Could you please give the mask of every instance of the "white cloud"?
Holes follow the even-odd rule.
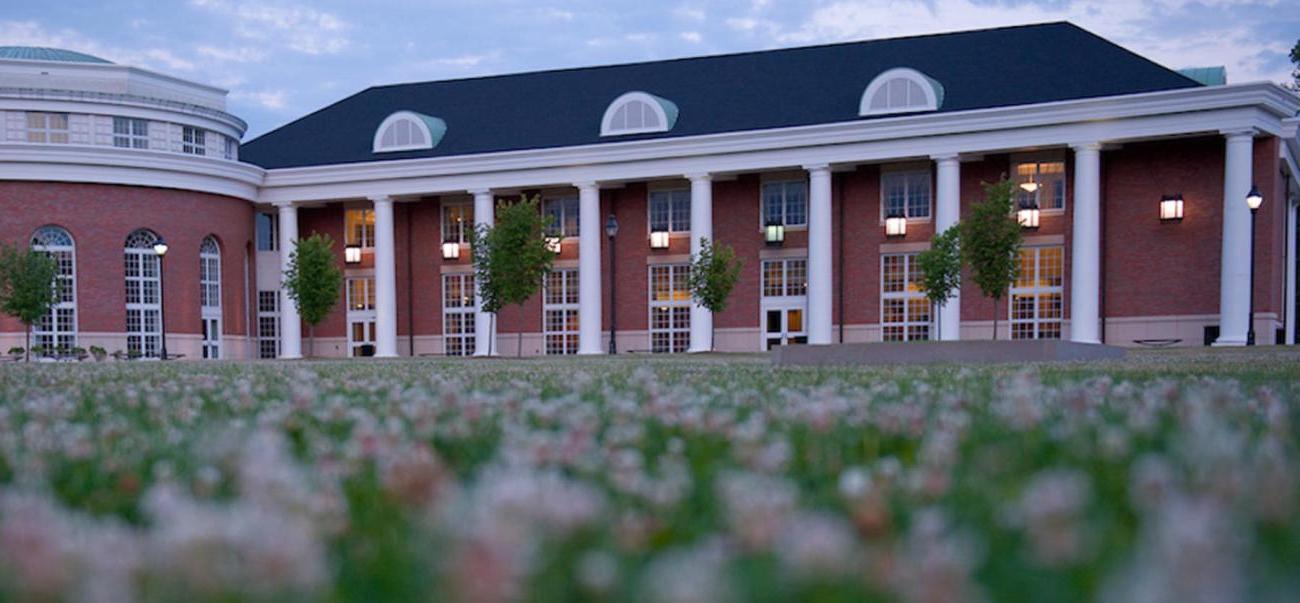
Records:
[[[246,63],[253,63],[262,61],[266,55],[263,50],[247,46],[228,48],[205,46],[196,47],[196,53],[202,56],[223,62]]]
[[[672,14],[677,17],[685,20],[703,22],[706,18],[706,14],[704,10],[700,8],[692,6],[687,6],[683,5],[678,7],[673,10]]]
[[[0,44],[9,45],[55,47],[85,53],[118,63],[140,67],[174,71],[192,71],[195,67],[194,63],[177,55],[166,48],[148,48],[130,49],[105,45],[73,29],[48,30],[36,21],[0,21]]]
[[[276,4],[244,1],[233,3],[227,0],[191,0],[192,5],[225,17],[233,21],[235,33],[244,38],[282,44],[292,50],[311,55],[335,54],[350,46],[351,41],[346,32],[350,27],[348,23],[332,13],[322,12],[308,6],[292,4]]]
[[[235,91],[230,93],[229,97],[232,102],[246,102],[258,105],[264,108],[275,110],[279,110],[285,108],[287,94],[283,91],[278,90],[274,91]]]
[[[699,44],[702,40],[702,35],[697,31],[686,31],[680,33],[679,36],[683,41]]]

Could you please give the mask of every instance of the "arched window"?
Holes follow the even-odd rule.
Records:
[[[608,106],[602,119],[601,136],[625,135],[642,133],[665,132],[672,129],[677,118],[678,110],[675,104],[665,99],[643,92],[635,91],[622,94]]]
[[[221,320],[221,262],[220,247],[214,236],[208,236],[203,239],[200,248],[200,294],[202,333],[202,357],[206,359],[220,358],[222,329]]]
[[[373,141],[373,153],[428,149],[432,149],[440,142],[447,130],[445,122],[438,118],[410,111],[398,111],[388,116],[376,130]]]
[[[153,247],[159,238],[157,234],[147,229],[139,229],[132,232],[127,238],[124,245],[127,353],[145,357],[158,357],[161,349],[162,315],[160,281],[160,260]]]
[[[77,334],[75,262],[75,244],[69,232],[61,227],[49,225],[39,228],[32,235],[30,245],[33,250],[46,253],[56,261],[58,268],[57,281],[60,289],[58,300],[53,305],[50,312],[33,326],[33,346],[40,346],[48,352],[66,352],[76,346]]]
[[[914,69],[900,67],[885,71],[875,78],[867,87],[860,101],[860,116],[916,112],[937,110],[943,103],[943,86],[935,80]]]

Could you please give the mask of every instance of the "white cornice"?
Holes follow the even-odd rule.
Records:
[[[958,112],[942,113],[743,132],[496,153],[267,170],[262,201],[299,201],[357,198],[376,193],[407,195],[465,190],[469,188],[535,186],[572,183],[576,180],[611,181],[676,176],[686,173],[747,171],[823,163],[849,163],[961,153],[987,153],[1042,146],[1059,146],[1078,141],[1120,142],[1248,128],[1276,136],[1282,132],[1282,118],[1294,116],[1300,107],[1300,98],[1271,83],[1251,83]]]
[[[265,172],[257,166],[221,159],[164,152],[77,145],[56,145],[21,143],[0,143],[0,180],[78,182],[117,184],[179,189],[211,193],[255,201]]]
[[[61,91],[32,91],[26,94],[17,94],[0,90],[0,110],[23,111],[43,111],[128,117],[195,126],[221,133],[237,140],[241,140],[247,126],[241,119],[225,112],[199,106],[188,109],[178,103],[170,104],[166,102],[140,98],[134,99],[129,95],[94,95],[90,93],[68,93]]]

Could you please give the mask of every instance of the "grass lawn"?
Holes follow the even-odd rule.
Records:
[[[0,601],[617,601],[724,603],[730,601],[1293,601],[1300,597],[1300,350],[1196,350],[1135,351],[1124,361],[1030,366],[948,366],[847,369],[773,369],[762,355],[551,359],[33,364],[0,366]]]

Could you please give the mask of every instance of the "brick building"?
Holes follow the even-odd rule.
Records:
[[[299,357],[305,328],[279,286],[280,270],[296,237],[319,231],[333,236],[347,281],[337,311],[316,328],[316,355],[515,354],[586,353],[624,352],[755,351],[782,344],[991,337],[995,316],[1001,338],[1057,338],[1116,344],[1243,345],[1252,327],[1258,344],[1294,343],[1299,97],[1271,83],[1224,84],[1222,70],[1172,71],[1067,23],[1050,24],[655,62],[369,88],[242,145],[243,122],[225,112],[223,91],[62,51],[0,48],[0,203],[0,238],[57,253],[74,291],[36,331],[44,345],[95,345],[156,355],[162,345],[187,357]],[[982,183],[1014,179],[1025,228],[1021,277],[1000,303],[983,297],[968,280],[957,297],[933,312],[916,288],[915,254],[983,197]],[[540,296],[495,318],[476,310],[466,229],[491,221],[497,202],[540,195],[559,256]],[[745,264],[729,308],[715,316],[693,304],[684,286],[690,256],[704,238],[731,245]],[[0,317],[0,345],[22,341],[22,325]],[[149,249],[160,237],[168,243],[160,274]],[[1264,201],[1253,221],[1246,197],[1254,189]]]

